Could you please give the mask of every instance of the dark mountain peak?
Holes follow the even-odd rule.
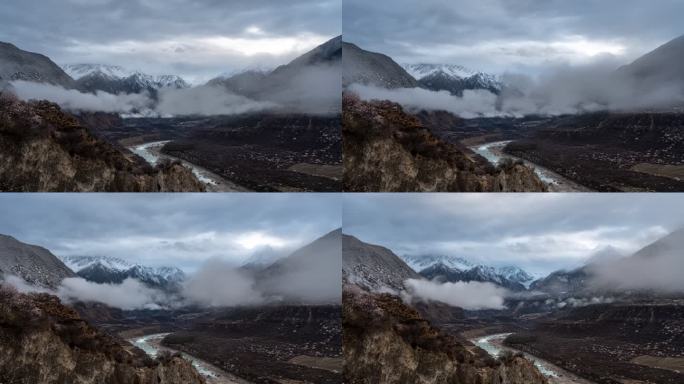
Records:
[[[342,47],[343,75],[343,86],[345,87],[355,83],[377,86],[387,88],[413,88],[418,86],[417,81],[389,56],[379,53],[363,50],[353,43],[343,42]]]
[[[343,234],[342,243],[342,278],[345,283],[357,285],[362,288],[371,291],[387,289],[398,291],[403,290],[405,279],[419,279],[422,277],[412,269],[400,258],[389,249],[381,246],[366,243],[353,236]]]
[[[338,282],[342,280],[341,249],[341,230],[335,230],[320,237],[308,244],[296,250],[286,257],[278,260],[266,268],[255,271],[257,284],[261,286],[262,290],[270,295],[282,297],[286,301],[292,302],[321,303],[338,302],[341,294],[341,286]]]
[[[290,62],[288,65],[300,66],[301,65],[306,65],[329,64],[342,59],[342,36],[337,36],[318,46],[312,50],[297,58]]]
[[[3,275],[14,275],[19,277],[32,284],[43,287],[56,288],[64,278],[77,276],[73,272],[48,250],[39,246],[24,243],[11,236],[4,235],[0,235],[0,277]]]
[[[10,43],[0,42],[0,84],[18,80],[46,83],[62,86],[66,88],[75,88],[75,81],[64,72],[58,65],[51,61],[48,57],[41,54],[25,51]]]
[[[621,67],[618,71],[618,74],[627,76],[643,87],[647,87],[672,86],[671,82],[681,83],[684,88],[684,68],[681,64],[684,60],[684,35],[683,35],[664,44],[652,51],[642,56],[629,65]]]

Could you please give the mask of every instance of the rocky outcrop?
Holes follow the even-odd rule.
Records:
[[[379,384],[389,383],[440,384],[454,383],[463,384],[540,384],[548,382],[531,362],[520,356],[510,356],[506,359],[496,360],[488,356],[486,352],[444,333],[433,327],[415,310],[403,304],[396,296],[368,294],[353,286],[346,286],[343,295],[343,348],[345,360],[345,383]]]
[[[435,136],[414,117],[404,112],[400,105],[388,101],[374,102],[363,101],[348,93],[343,99],[343,147],[345,171],[344,178],[344,190],[359,192],[526,192],[546,191],[546,187],[533,170],[520,163],[510,162],[496,167],[483,167],[455,145],[444,142]]]
[[[5,94],[0,96],[0,191],[40,192],[168,192],[203,191],[204,187],[190,170],[178,163],[164,163],[154,168],[132,154],[125,154],[111,145],[97,138],[74,117],[64,112],[55,104],[46,101],[22,102],[12,96]]]
[[[57,297],[46,294],[21,294],[6,286],[0,286],[0,382],[24,384],[165,384],[201,384],[206,382],[190,364],[180,356],[164,355],[153,361],[142,351],[122,341],[101,333],[79,317],[74,310],[61,304]]]

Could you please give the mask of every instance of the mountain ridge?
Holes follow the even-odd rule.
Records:
[[[10,43],[0,42],[0,91],[11,82],[18,80],[48,83],[54,85],[61,86],[68,89],[75,89],[77,86],[76,82],[48,57],[42,54],[25,51]]]
[[[75,273],[59,260],[59,258],[43,247],[24,243],[11,236],[0,234],[0,278],[3,274],[8,275],[14,275],[21,278],[31,284],[46,288],[54,289],[58,286],[64,278],[75,277]]]

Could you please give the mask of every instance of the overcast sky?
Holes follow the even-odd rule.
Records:
[[[145,71],[151,74],[177,74],[195,82],[247,67],[271,68],[284,63],[341,33],[341,0],[65,0],[0,1],[0,41],[10,42],[23,49],[47,55],[59,64],[95,63],[112,64]]]
[[[192,272],[202,261],[214,257],[239,264],[256,254],[264,256],[283,256],[341,226],[341,196],[336,194],[92,194],[0,194],[0,233],[13,236],[21,241],[42,246],[59,256],[79,255],[94,256],[112,256],[149,265],[172,265]]]
[[[397,61],[408,63],[447,63],[465,65],[473,69],[497,73],[507,71],[535,74],[550,66],[579,65],[600,61],[615,65],[625,64],[684,33],[680,16],[684,14],[684,0],[571,0],[425,0],[421,1],[405,0],[345,0],[343,10],[344,40],[355,43],[363,48],[388,54]]]
[[[684,226],[684,196],[677,194],[423,194],[344,194],[343,232],[356,236],[366,242],[383,245],[400,255],[419,255],[432,254],[461,256],[473,262],[496,266],[517,265],[533,273],[544,274],[563,268],[573,268],[584,264],[588,258],[618,254],[627,255],[677,228]]]

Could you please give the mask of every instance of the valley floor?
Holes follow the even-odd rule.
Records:
[[[207,191],[212,192],[249,192],[250,190],[226,179],[204,168],[189,162],[170,155],[161,153],[161,148],[170,141],[154,141],[128,147],[129,150],[145,159],[150,165],[155,166],[160,160],[167,159],[174,161],[180,161],[183,165],[192,170],[193,174],[206,186]]]
[[[532,162],[507,154],[503,152],[504,147],[512,141],[495,141],[468,147],[473,151],[483,157],[493,165],[497,165],[499,161],[505,158],[510,158],[514,160],[521,160],[528,166],[534,170],[539,177],[548,187],[550,192],[590,192],[591,190],[557,173]]]
[[[204,377],[208,384],[251,384],[247,381],[236,377],[196,357],[183,353],[183,357],[192,363],[199,373]],[[175,354],[177,351],[161,345],[161,342],[169,333],[160,333],[158,334],[152,334],[127,340],[132,344],[146,352],[151,358],[156,358],[160,351],[168,351]]]
[[[592,382],[584,379],[569,372],[562,368],[528,353],[524,353],[526,358],[534,363],[541,373],[546,377],[550,384],[595,384]],[[470,340],[472,343],[488,352],[492,357],[497,358],[503,352],[508,350],[516,353],[521,351],[503,345],[504,339],[511,333],[502,333],[478,337]]]

